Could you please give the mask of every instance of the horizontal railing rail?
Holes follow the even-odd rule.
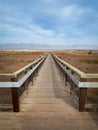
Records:
[[[26,71],[26,69],[34,67],[32,66],[35,65],[41,60],[45,57],[44,55],[42,56],[38,59],[34,61],[22,68],[13,73],[0,73],[0,76],[9,77],[13,78],[16,77],[21,73]]]
[[[98,74],[89,73],[85,73],[82,71],[73,66],[59,58],[58,56],[53,54],[54,57],[60,62],[65,65],[67,66],[65,67],[67,67],[72,70],[72,71],[80,76],[80,78],[98,78]]]
[[[33,78],[36,74],[37,75],[39,67],[41,66],[45,59],[46,59],[47,55],[45,55],[43,56],[37,60],[33,62],[19,70],[11,74],[7,74],[8,77],[9,75],[11,78],[11,82],[0,82],[0,89],[4,89],[5,92],[5,89],[11,89],[12,99],[13,110],[14,112],[18,112],[20,108],[19,103],[19,99],[22,94],[24,91],[24,90],[28,88],[27,85],[30,84],[28,83],[32,81],[33,83]],[[22,74],[24,71],[24,75],[20,78],[18,78],[18,76],[21,72]],[[7,75],[6,74],[1,74],[1,75],[5,76]],[[27,70],[28,68],[28,72]],[[26,70],[26,74],[25,72]]]
[[[16,82],[0,82],[0,88],[13,88],[11,87],[17,88],[21,87],[21,86],[29,77],[33,72],[34,74],[34,72],[39,66],[42,62],[43,62],[44,58],[36,64],[24,77],[23,75],[23,78]],[[27,68],[27,67],[26,66],[26,68]],[[23,69],[22,70],[23,72]],[[19,72],[20,72],[20,71],[19,70]],[[18,74],[18,73],[17,72],[17,74]],[[16,78],[16,75],[15,76]]]
[[[79,89],[79,98],[78,96],[79,100],[79,111],[83,111],[84,110],[85,102],[86,98],[87,88],[98,88],[98,77],[97,76],[98,74],[89,74],[85,74],[85,73],[81,71],[69,64],[57,57],[56,55],[52,54],[52,56],[56,63],[60,68],[62,70],[63,74],[65,77],[65,82],[67,86],[68,79],[70,79],[71,85],[71,92],[72,90],[74,85],[78,87]],[[94,80],[92,83],[92,81],[87,82],[88,77],[89,78],[91,79],[91,77],[94,79],[94,78],[96,79],[97,79],[96,83]],[[77,77],[75,74],[79,75],[81,77]],[[91,75],[89,76],[87,75]],[[94,75],[94,77],[93,76]]]

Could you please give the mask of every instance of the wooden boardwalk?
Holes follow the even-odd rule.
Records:
[[[69,94],[68,87],[67,88],[65,87],[61,76],[51,56],[49,55],[47,58],[40,71],[39,74],[34,83],[30,88],[29,90],[29,94],[25,96],[21,103],[20,107],[21,111],[18,113],[13,113],[9,112],[0,113],[0,130],[98,130],[98,113],[90,112],[79,112],[74,100],[73,96]]]

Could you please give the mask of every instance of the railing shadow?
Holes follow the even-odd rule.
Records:
[[[53,86],[53,90],[55,97],[60,99],[64,102],[66,103],[64,104],[67,104],[73,108],[73,109],[78,110],[78,107],[74,101],[73,95],[69,93],[71,92],[68,91],[68,85],[67,88],[64,84],[64,81],[62,76],[61,76],[59,71],[54,61],[52,61],[52,65],[53,69],[52,70],[55,70],[51,72],[53,73],[52,74],[52,78]],[[55,72],[54,72],[55,71],[57,71]]]
[[[64,78],[62,74],[59,70],[54,61],[51,61],[55,63],[54,64],[53,69],[54,71],[56,66],[57,72],[56,71],[57,75],[55,75],[55,72],[52,72],[53,86],[53,91],[55,95],[55,97],[60,99],[72,108],[71,110],[77,114],[80,115],[83,113],[83,114],[85,113],[87,116],[88,120],[93,120],[94,124],[95,122],[96,127],[98,127],[98,112],[94,111],[93,109],[89,109],[85,108],[84,111],[84,112],[79,112],[79,108],[78,104],[75,103],[74,96],[73,94],[70,94],[70,88],[68,87],[71,87],[67,85],[67,86],[64,85],[64,81],[63,77]]]

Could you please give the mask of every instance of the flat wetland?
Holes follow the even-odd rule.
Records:
[[[66,62],[70,64],[80,70],[86,73],[97,74],[98,74],[98,51],[84,50],[58,50],[60,51],[51,50],[45,51],[47,50],[38,51],[40,50],[32,51],[14,51],[16,50],[11,51],[7,50],[8,51],[0,51],[0,73],[12,73],[24,67],[35,60],[39,58],[43,55],[47,53],[53,53],[57,55],[60,58]],[[87,96],[89,99],[95,102],[98,102],[98,89],[88,89]],[[8,82],[6,81],[10,81],[10,76],[8,79],[8,77],[6,78],[1,76],[0,79],[1,83],[3,81]],[[98,79],[97,80],[98,82]]]
[[[35,60],[39,58],[43,55],[44,55],[44,52],[40,51],[0,51],[0,73],[12,73],[22,68],[23,67],[24,67]]]
[[[54,53],[60,58],[73,66],[86,73],[98,73],[98,51],[82,50],[78,51],[80,50],[76,50],[72,51],[58,51]]]
[[[60,58],[73,66],[86,73],[98,73],[98,51],[82,50],[63,50],[59,51],[50,51],[51,52],[54,53]],[[12,73],[18,70],[32,62],[37,59],[43,55],[44,55],[45,52],[48,53],[49,53],[49,51],[40,51],[39,50],[33,51],[35,50],[31,51],[10,51],[6,50],[8,51],[0,51],[0,73]]]
[[[89,50],[75,50],[71,51],[73,50],[69,50],[67,51],[56,51],[55,54],[60,58],[66,62],[70,64],[83,72],[93,74],[98,74],[98,50],[94,51],[93,49],[93,51]],[[95,89],[89,88],[87,92],[87,96],[89,100],[94,102],[98,102],[98,90],[96,87]],[[89,81],[93,81],[98,82],[98,79],[85,79],[89,82]]]

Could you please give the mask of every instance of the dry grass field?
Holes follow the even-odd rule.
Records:
[[[38,51],[0,51],[0,73],[12,73],[18,70],[32,62],[40,57],[44,54],[44,52]]]
[[[97,74],[98,72],[98,51],[82,51],[76,50],[78,51],[73,50],[75,51],[56,51],[55,54],[60,58],[70,64],[82,71],[86,73],[93,73]],[[98,103],[98,89],[88,89],[87,94],[88,99],[91,101]],[[88,80],[87,78],[87,81],[91,81],[91,79]],[[98,81],[98,79],[94,80],[97,81]]]
[[[43,51],[0,51],[0,73],[12,73],[18,70],[32,62],[40,57],[45,53],[46,53],[46,50],[45,52]],[[51,52],[54,53],[60,58],[77,68],[86,73],[98,73],[98,51],[81,51],[77,50],[79,51],[50,51]],[[89,99],[94,101],[97,102],[98,102],[98,89],[89,89],[87,94]],[[0,81],[10,81],[10,77],[9,79],[0,77]],[[49,51],[47,51],[48,54],[49,52]]]
[[[44,52],[42,51],[0,51],[0,73],[12,73],[20,69],[28,64],[32,62],[44,54]],[[82,51],[76,50],[78,51],[56,51],[55,54],[62,59],[72,65],[84,72],[87,73],[98,73],[98,51],[91,51],[93,52],[87,51]],[[54,54],[54,51],[53,52]]]
[[[86,73],[98,73],[98,51],[81,51],[77,50],[79,51],[58,51],[54,53],[58,55],[57,56],[70,64],[82,71]]]

